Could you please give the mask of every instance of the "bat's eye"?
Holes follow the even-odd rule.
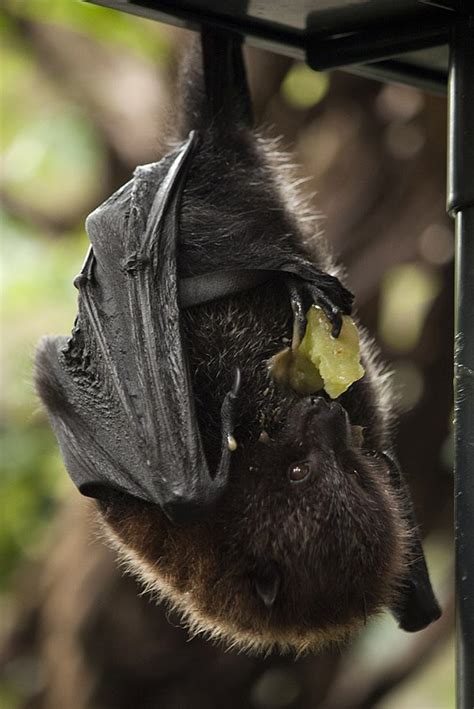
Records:
[[[310,476],[311,472],[311,468],[309,463],[305,461],[302,462],[291,464],[288,470],[288,475],[290,482],[295,483],[299,483],[303,482]]]
[[[379,456],[379,455],[378,451],[374,450],[366,450],[365,452],[364,450],[364,455],[369,458],[378,458]]]

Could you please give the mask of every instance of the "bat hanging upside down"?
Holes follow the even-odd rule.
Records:
[[[186,61],[182,76],[180,118],[173,150],[158,162],[137,168],[132,179],[89,216],[86,227],[92,244],[76,284],[80,307],[71,337],[44,337],[37,352],[37,386],[57,436],[68,471],[82,494],[96,498],[101,517],[123,555],[146,584],[180,611],[189,628],[251,651],[301,651],[344,639],[370,615],[389,607],[404,630],[418,631],[440,616],[440,610],[432,591],[409,495],[393,453],[390,386],[375,345],[361,332],[361,361],[366,373],[335,400],[321,390],[299,394],[283,377],[270,374],[269,363],[289,340],[295,349],[304,333],[308,311],[316,304],[328,319],[332,338],[339,341],[343,318],[351,313],[352,301],[320,236],[299,205],[295,190],[282,177],[282,159],[267,140],[255,133],[239,39],[207,29]]]

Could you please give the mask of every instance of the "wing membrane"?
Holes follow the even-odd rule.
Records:
[[[192,133],[180,150],[159,163],[137,169],[134,179],[98,208],[86,221],[91,247],[82,270],[75,282],[79,290],[79,312],[72,338],[46,339],[38,353],[38,387],[50,413],[70,475],[83,494],[97,495],[102,488],[113,487],[171,510],[175,507],[194,509],[208,506],[221,492],[227,476],[230,456],[225,442],[229,431],[224,430],[222,459],[216,475],[210,476],[196,419],[189,367],[181,336],[176,267],[179,207],[186,176],[197,140]],[[228,411],[234,391],[223,401],[223,411]]]

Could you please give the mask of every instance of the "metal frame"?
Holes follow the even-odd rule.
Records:
[[[245,0],[231,2],[230,7],[240,7],[239,15],[230,13],[224,0],[101,0],[87,0],[96,4],[143,16],[147,18],[196,30],[203,24],[241,33],[250,44],[298,59],[305,59],[312,68],[319,70],[344,67],[349,71],[378,79],[389,74],[396,81],[415,85],[433,92],[444,93],[447,85],[447,69],[432,67],[416,61],[410,53],[447,44],[454,0],[403,0],[409,3],[409,10],[405,16],[399,8],[402,1],[393,0],[391,14],[390,19],[377,8],[383,7],[374,0],[354,3],[347,0],[340,0],[329,9],[310,12],[306,15],[304,29],[278,19],[278,1],[274,1],[275,21],[261,19],[256,13],[248,14],[243,10],[249,3]],[[296,0],[296,5],[303,3],[307,7],[308,3]],[[381,0],[385,10],[388,0]],[[263,5],[267,5],[272,0],[264,0]],[[402,52],[406,58],[398,57]],[[319,3],[314,0],[315,9]]]
[[[455,256],[455,346],[454,357],[455,457],[455,539],[457,607],[457,706],[461,709],[472,709],[474,705],[474,472],[474,8],[470,0],[465,0],[453,25],[450,40],[448,166],[448,210],[455,218],[456,249]]]
[[[237,18],[219,13],[219,3],[205,13],[198,11],[195,4],[178,0],[89,0],[95,3],[138,14],[157,20],[197,29],[203,23],[241,32],[254,44],[307,61],[316,70],[343,67],[347,70],[380,79],[408,83],[430,90],[445,91],[447,77],[442,68],[412,64],[407,53],[448,43],[450,48],[449,80],[448,211],[455,219],[456,251],[454,387],[455,407],[455,522],[457,621],[457,709],[473,709],[474,705],[474,0],[421,0],[415,14],[408,17],[382,18],[374,22],[364,15],[359,4],[331,13],[318,12],[313,33],[310,22],[305,31],[283,27],[273,22],[265,23],[248,16]]]

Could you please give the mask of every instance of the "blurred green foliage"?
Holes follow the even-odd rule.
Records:
[[[166,38],[166,34],[158,32],[155,24],[127,14],[89,4],[87,2],[66,0],[48,0],[47,4],[42,0],[11,0],[8,4],[17,18],[23,18],[68,28],[84,34],[98,41],[98,43],[131,51],[159,62],[165,61],[168,57],[170,48]]]
[[[2,189],[8,209],[0,214],[2,247],[1,323],[2,331],[0,417],[1,466],[0,485],[1,515],[0,538],[0,590],[7,590],[21,561],[41,549],[41,540],[61,495],[70,486],[53,435],[34,391],[33,360],[36,343],[44,333],[66,333],[71,330],[76,308],[76,296],[71,280],[79,270],[87,247],[87,239],[82,227],[84,212],[96,203],[106,168],[106,150],[83,106],[61,90],[39,64],[31,46],[19,30],[19,23],[33,20],[37,23],[62,27],[87,36],[104,46],[144,57],[154,64],[167,61],[170,52],[167,35],[154,24],[129,15],[70,0],[16,0],[6,3],[0,26],[1,95],[2,111],[1,139]],[[60,224],[72,221],[78,223],[61,230]]]
[[[288,104],[297,109],[308,109],[320,102],[326,94],[329,88],[329,78],[328,74],[315,71],[303,63],[297,63],[290,68],[281,86],[281,93]]]
[[[416,263],[407,263],[391,268],[386,274],[382,284],[382,300],[380,311],[379,333],[387,345],[397,352],[408,352],[414,349],[418,343],[429,310],[440,291],[442,285],[440,275],[433,268]]]
[[[2,248],[5,255],[2,290],[2,328],[5,334],[2,340],[2,380],[1,403],[2,415],[0,433],[2,456],[2,473],[0,479],[0,498],[2,502],[2,524],[0,536],[0,563],[2,570],[0,589],[7,585],[11,572],[22,558],[38,544],[38,531],[45,529],[64,478],[58,475],[62,467],[55,442],[36,398],[32,378],[33,353],[36,342],[46,332],[67,332],[74,317],[75,307],[75,296],[71,285],[72,277],[79,267],[85,250],[85,238],[82,232],[69,235],[63,239],[53,241],[40,232],[2,215]]]

